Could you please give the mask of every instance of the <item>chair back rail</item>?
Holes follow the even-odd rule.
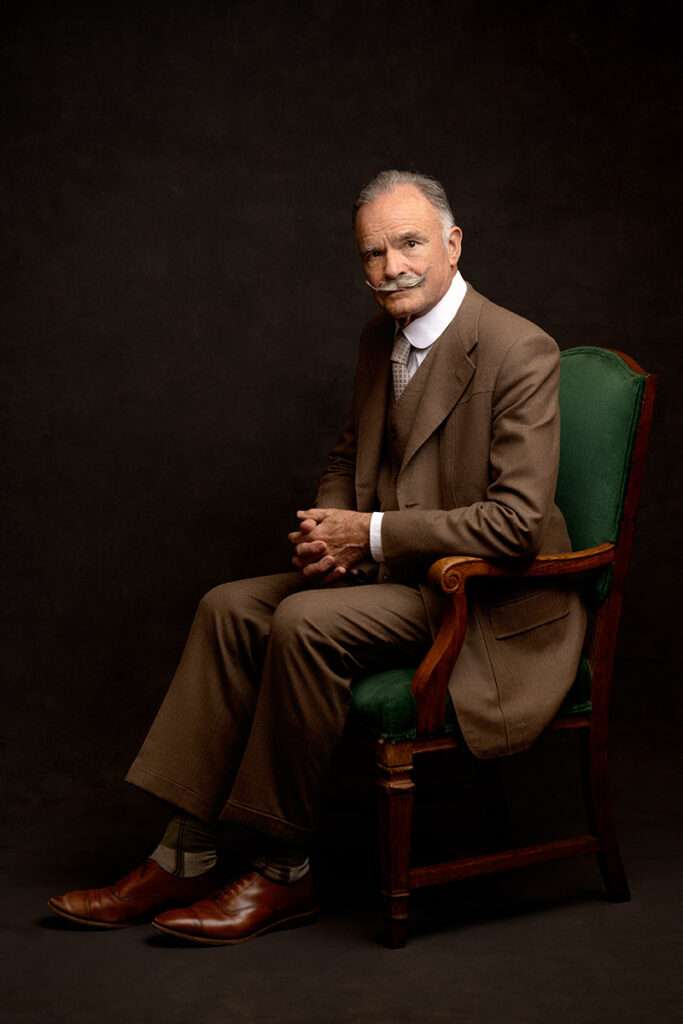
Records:
[[[627,474],[618,534],[616,538],[615,556],[609,590],[605,600],[595,609],[592,626],[587,642],[587,653],[592,675],[591,696],[592,705],[591,722],[591,742],[598,747],[606,747],[609,709],[613,676],[613,667],[626,578],[630,562],[635,529],[635,517],[640,497],[651,428],[656,390],[656,375],[648,373],[631,357],[620,350],[606,350],[623,361],[630,371],[641,378],[643,383]]]

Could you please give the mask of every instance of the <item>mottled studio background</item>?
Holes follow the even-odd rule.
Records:
[[[350,203],[365,180],[384,166],[414,166],[444,181],[464,231],[463,275],[484,294],[545,326],[563,347],[587,343],[620,347],[660,377],[660,394],[623,624],[614,709],[625,764],[677,743],[681,718],[680,651],[681,207],[679,27],[674,3],[517,3],[515,10],[478,3],[251,2],[168,6],[163,14],[52,5],[48,10],[22,4],[2,17],[4,220],[8,235],[2,250],[4,455],[3,668],[7,684],[2,717],[9,741],[11,865],[16,879],[51,878],[107,856],[128,863],[155,835],[164,811],[121,782],[172,674],[199,597],[217,582],[285,568],[294,509],[307,504],[347,407],[358,331],[373,307],[357,266],[349,225]],[[650,784],[654,794],[675,783],[655,772]]]

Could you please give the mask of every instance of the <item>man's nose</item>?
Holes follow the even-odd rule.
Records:
[[[402,254],[397,250],[388,249],[385,255],[384,268],[384,274],[387,279],[393,279],[400,273],[405,270]]]

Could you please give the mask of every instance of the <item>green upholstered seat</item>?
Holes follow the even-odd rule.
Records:
[[[397,742],[416,738],[416,715],[415,702],[410,688],[415,667],[392,669],[366,677],[353,686],[351,708],[354,724],[373,737]],[[561,715],[576,715],[590,711],[590,670],[587,661],[583,659],[580,671],[570,694],[560,710]],[[447,697],[444,730],[444,734],[453,734],[458,732],[456,715],[450,697]]]
[[[556,502],[564,514],[574,551],[617,540],[622,513],[628,471],[646,378],[631,370],[618,354],[608,350],[585,346],[566,350],[561,355],[560,396],[561,424],[561,450]],[[374,736],[396,741],[414,739],[416,735],[415,703],[410,689],[415,666],[373,674],[355,683],[352,690],[351,714],[356,723]],[[571,715],[590,711],[591,664],[584,658],[560,714]],[[593,605],[604,600],[609,590],[612,574],[607,570],[593,575],[583,589],[586,600]],[[444,733],[457,733],[456,714],[448,697]]]
[[[352,690],[351,713],[354,724],[373,736],[396,742],[416,738],[416,706],[411,690],[411,683],[416,666],[403,668],[395,668],[366,677],[353,685]],[[449,697],[446,708],[444,733],[457,733],[455,713]]]

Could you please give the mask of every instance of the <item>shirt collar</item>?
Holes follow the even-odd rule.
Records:
[[[454,318],[466,294],[467,285],[458,270],[447,291],[435,306],[424,315],[412,321],[407,327],[403,329],[403,333],[412,346],[419,349],[429,348],[441,335]],[[400,329],[397,324],[397,331]]]

